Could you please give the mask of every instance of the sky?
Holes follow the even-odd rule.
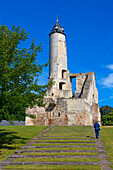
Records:
[[[24,47],[28,48],[33,38],[35,38],[35,42],[38,46],[42,42],[42,48],[43,52],[38,54],[37,59],[41,64],[47,62],[49,58],[49,36],[48,36],[56,22],[56,16],[59,16],[59,23],[64,29],[66,36],[67,51],[68,69],[71,73],[83,73],[92,71],[95,72],[96,78],[96,86],[98,90],[99,96],[99,107],[103,106],[108,105],[113,107],[113,0],[59,0],[55,1],[51,0],[18,0],[20,1],[12,0],[0,0],[0,25],[4,24],[10,28],[10,30],[13,25],[18,26],[27,30],[25,31],[30,33],[29,38],[27,41],[21,44],[23,48]],[[43,72],[42,76],[40,78],[40,83],[47,83],[49,75],[48,66]]]

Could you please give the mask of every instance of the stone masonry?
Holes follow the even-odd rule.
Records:
[[[101,121],[100,118],[100,113],[98,105],[98,92],[95,84],[95,74],[94,72],[84,73],[70,73],[67,69],[67,52],[65,36],[64,30],[60,25],[57,18],[57,21],[50,34],[49,33],[50,41],[49,40],[50,48],[49,52],[50,51],[49,55],[50,59],[49,70],[49,80],[53,81],[53,86],[48,88],[47,91],[47,96],[45,96],[44,100],[46,104],[45,108],[35,106],[31,109],[27,107],[26,112],[28,114],[34,114],[36,115],[36,119],[32,119],[28,117],[26,117],[26,125],[93,125],[94,121],[99,120],[97,121]],[[76,77],[76,86],[75,95],[73,95],[72,88],[72,79]]]

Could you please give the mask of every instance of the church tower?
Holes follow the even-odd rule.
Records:
[[[49,62],[50,60],[49,69],[49,79],[54,81],[54,84],[52,88],[51,89],[51,93],[49,90],[49,94],[52,94],[52,96],[62,97],[64,96],[63,91],[66,90],[70,90],[70,86],[69,77],[68,75],[69,71],[67,69],[67,55],[66,38],[65,40],[66,34],[65,35],[64,30],[60,25],[57,18],[56,24],[54,26],[52,30],[49,35]]]

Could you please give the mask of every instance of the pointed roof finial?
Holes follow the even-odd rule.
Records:
[[[56,22],[58,22],[58,17],[60,16],[57,16]]]
[[[60,33],[65,35],[66,36],[66,34],[64,32],[64,30],[60,25],[58,21],[58,16],[56,16],[56,23],[53,28],[49,35],[53,34],[54,33]]]

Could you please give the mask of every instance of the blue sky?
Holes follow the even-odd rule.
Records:
[[[99,106],[106,105],[113,106],[113,0],[59,0],[55,1],[49,0],[18,0],[20,1],[12,0],[0,0],[0,25],[4,24],[10,28],[14,25],[19,26],[26,29],[26,32],[30,33],[28,42],[21,43],[23,47],[29,47],[31,42],[34,37],[37,45],[38,44],[42,43],[43,52],[38,55],[38,62],[42,63],[46,62],[49,58],[49,34],[56,21],[56,16],[59,16],[59,21],[60,25],[64,27],[64,30],[66,34],[67,51],[68,59],[68,68],[72,74],[74,73],[94,71],[96,76],[96,85],[98,89],[99,95]],[[47,82],[48,72],[48,67],[41,77],[41,83]]]

